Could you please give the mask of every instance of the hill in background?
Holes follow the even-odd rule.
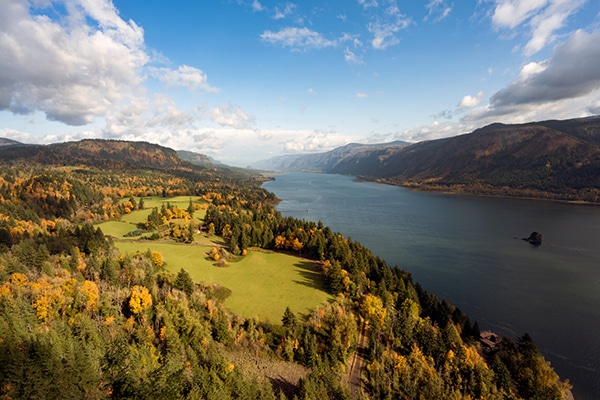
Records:
[[[359,151],[352,153],[338,151],[348,146],[319,155],[294,156],[293,162],[284,163],[279,160],[273,160],[270,165],[277,170],[309,170],[310,161],[328,159],[327,163],[315,162],[313,171],[351,175],[370,180],[422,189],[493,195],[539,197],[569,200],[600,201],[600,117],[559,121],[555,120],[514,125],[492,124],[465,135],[401,146],[395,143],[364,147]]]

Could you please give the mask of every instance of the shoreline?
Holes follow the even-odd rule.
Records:
[[[600,206],[600,200],[596,202],[579,199],[569,199],[561,198],[560,195],[550,192],[539,192],[540,196],[530,195],[518,195],[519,189],[487,187],[477,186],[477,191],[468,189],[474,187],[466,185],[454,190],[446,186],[444,187],[411,183],[399,183],[379,178],[373,179],[365,177],[355,177],[355,179],[361,181],[378,183],[401,187],[418,192],[424,192],[437,193],[449,195],[459,195],[481,197],[498,198],[522,200],[552,202],[575,205],[592,206]],[[517,193],[511,194],[497,193],[503,190],[515,191]]]
[[[552,202],[574,205],[589,206],[600,206],[600,200],[596,201],[591,201],[579,199],[569,199],[561,198],[560,195],[552,192],[538,192],[540,196],[530,195],[519,195],[518,193],[522,189],[513,189],[506,187],[500,188],[489,186],[478,186],[476,191],[467,189],[470,188],[474,189],[474,186],[463,185],[459,188],[453,189],[447,186],[438,186],[406,182],[398,182],[382,178],[374,178],[362,176],[339,174],[330,175],[338,175],[349,176],[358,181],[369,182],[399,187],[418,192],[438,193],[448,195],[458,195],[479,197],[498,198],[521,200]],[[276,180],[277,175],[296,172],[326,174],[330,173],[319,171],[262,171],[261,175],[268,179],[265,181]],[[503,194],[498,192],[504,190],[515,191],[515,194]]]

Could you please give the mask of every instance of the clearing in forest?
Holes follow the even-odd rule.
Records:
[[[176,274],[181,268],[188,271],[195,281],[221,285],[231,290],[231,296],[225,301],[225,306],[234,312],[249,318],[256,317],[279,324],[287,306],[295,313],[303,315],[322,303],[333,299],[325,290],[323,278],[315,262],[288,254],[258,249],[251,249],[246,256],[234,257],[227,260],[223,266],[218,266],[210,255],[212,248],[224,248],[227,244],[221,237],[214,235],[208,238],[205,233],[194,234],[194,242],[189,244],[177,243],[170,241],[128,240],[122,235],[136,229],[135,223],[145,221],[151,207],[161,207],[157,200],[144,198],[146,209],[132,212],[119,221],[109,221],[99,225],[104,233],[115,238],[115,246],[123,253],[131,253],[139,251],[159,251],[163,256],[166,268]],[[181,196],[176,203],[171,199],[157,198],[164,202],[168,201],[182,208],[187,208],[189,197]],[[194,218],[204,218],[204,210],[199,210],[194,214]]]

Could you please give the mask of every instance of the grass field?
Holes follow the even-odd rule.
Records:
[[[158,207],[167,202],[185,209],[189,204],[190,196],[181,196],[173,198],[151,197],[144,198],[145,209],[133,212],[124,216],[121,221],[110,221],[98,224],[104,233],[115,238],[115,246],[123,253],[152,250],[161,252],[165,261],[167,269],[176,273],[182,268],[186,269],[195,281],[221,285],[231,290],[232,294],[226,301],[225,305],[231,310],[246,317],[258,317],[263,320],[267,319],[278,324],[287,306],[298,315],[306,314],[309,310],[333,298],[324,289],[323,279],[314,262],[287,254],[257,250],[250,251],[248,255],[233,262],[229,262],[227,267],[219,267],[205,254],[214,246],[221,247],[226,245],[222,238],[215,236],[209,238],[203,233],[195,235],[193,244],[179,244],[174,242],[125,240],[123,235],[136,229],[135,223],[146,221],[148,215],[153,207]],[[199,210],[194,213],[194,218],[203,219],[206,211]],[[192,197],[193,202],[202,202],[198,197]]]
[[[206,203],[198,197],[182,196],[166,198],[154,196],[144,198],[144,210],[137,210],[123,216],[120,221],[109,221],[98,224],[104,233],[119,239],[123,237],[124,234],[137,229],[136,224],[146,222],[148,216],[155,207],[159,208],[168,202],[173,205],[186,210],[189,205],[189,200],[192,199],[194,203]],[[194,212],[194,218],[201,220],[205,217],[206,211],[201,209]],[[129,200],[128,198],[121,200],[123,201]]]
[[[119,241],[114,244],[123,253],[151,250],[161,252],[166,263],[166,269],[176,273],[182,268],[186,269],[195,281],[221,285],[230,289],[232,294],[225,304],[230,310],[246,317],[257,317],[279,323],[286,307],[298,314],[306,314],[309,310],[322,303],[331,300],[331,296],[325,292],[322,278],[312,261],[289,255],[275,252],[267,252],[260,250],[250,251],[248,255],[235,262],[229,263],[227,267],[215,267],[213,261],[207,258],[206,252],[212,247],[210,243],[189,245],[170,243],[123,241]]]

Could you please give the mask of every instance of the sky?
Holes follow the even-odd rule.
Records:
[[[596,0],[352,0],[324,1],[208,0],[0,0],[0,136],[26,143],[51,143],[93,138],[145,141],[205,154],[226,164],[244,167],[258,161],[285,154],[324,152],[349,143],[379,143],[399,140],[415,142],[463,134],[494,122],[513,123],[581,117],[600,114],[600,2]]]

